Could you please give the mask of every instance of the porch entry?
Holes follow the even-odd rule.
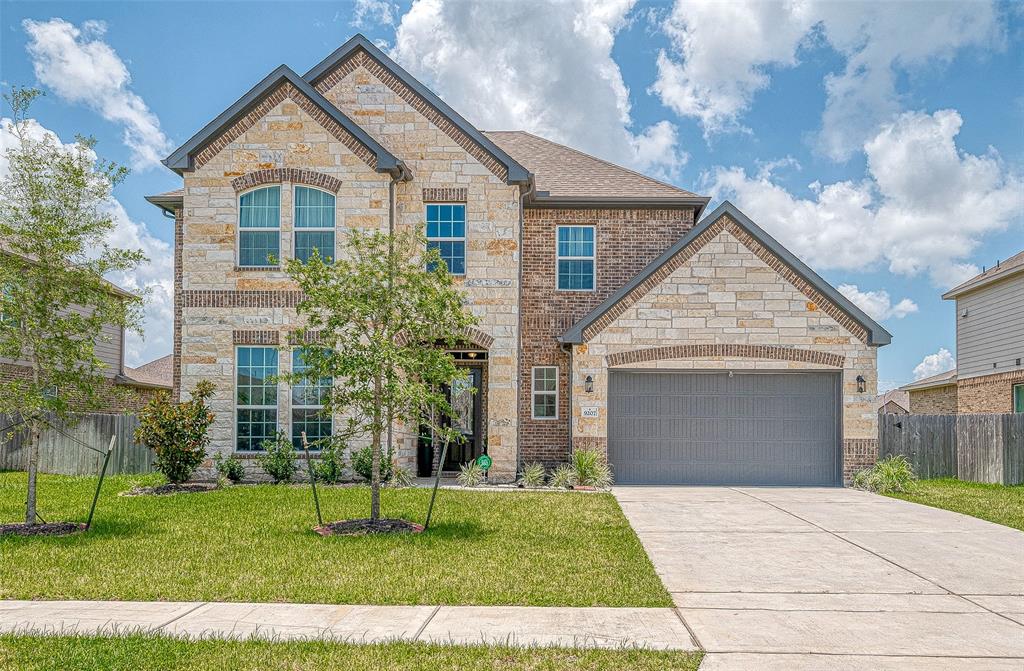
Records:
[[[483,416],[483,368],[479,366],[465,366],[466,379],[455,381],[445,389],[446,396],[453,411],[451,415],[441,419],[442,425],[453,427],[462,437],[461,441],[449,444],[442,471],[457,472],[460,466],[473,460],[485,453],[485,422]],[[417,474],[421,477],[430,476],[440,456],[443,445],[439,440],[435,441],[426,426],[422,426],[420,431],[417,455]]]

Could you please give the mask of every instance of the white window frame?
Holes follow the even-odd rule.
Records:
[[[334,248],[330,250],[330,263],[337,257],[336,251],[337,247],[337,198],[336,194],[324,189],[303,184],[292,184],[292,222],[293,236],[292,257],[297,259],[298,241],[298,234],[301,232],[333,232],[335,235]],[[298,227],[298,217],[297,188],[310,189],[308,190],[319,191],[328,195],[334,199],[333,215],[334,224],[329,227]],[[324,257],[326,250],[320,249],[321,257]]]
[[[322,411],[324,406],[322,404],[318,405],[300,405],[294,403],[294,385],[290,385],[293,387],[289,391],[289,436],[294,443],[294,410],[315,410]],[[297,347],[292,350],[290,364],[292,373],[295,373],[295,353],[304,348]],[[329,416],[325,419],[330,423],[330,436],[334,436],[334,429],[333,416]],[[319,444],[310,448],[310,452],[319,452],[322,448]],[[309,386],[318,386],[308,382],[304,383]],[[329,384],[333,387],[333,378]]]
[[[426,236],[428,244],[434,242],[440,243],[449,242],[461,242],[463,245],[463,269],[461,273],[452,272],[449,266],[449,274],[455,277],[465,277],[468,270],[468,249],[467,234],[468,224],[467,220],[468,209],[466,203],[460,202],[424,202],[424,232],[426,232],[428,223],[426,214],[430,206],[449,206],[462,207],[464,212],[463,223],[463,235],[455,237],[434,237]]]
[[[281,394],[280,383],[274,383],[277,388],[275,405],[253,405],[249,404],[243,405],[238,403],[239,349],[266,349],[273,350],[277,359],[277,374],[280,374],[280,353],[277,347],[257,345],[236,345],[234,349],[234,366],[232,390],[232,399],[234,407],[233,416],[233,436],[232,451],[236,453],[251,454],[261,454],[262,450],[255,449],[243,450],[238,449],[238,434],[239,410],[264,410],[273,409],[275,413],[275,426],[273,439],[281,429],[280,398]]]
[[[236,247],[235,263],[237,268],[252,269],[279,269],[281,265],[281,235],[283,227],[281,204],[285,188],[284,183],[269,183],[256,186],[238,193],[236,197]],[[263,189],[275,187],[279,187],[278,219],[278,224],[277,228],[263,227],[241,227],[241,200],[244,195]],[[242,232],[277,232],[278,240],[278,265],[241,265],[241,236]]]
[[[555,233],[555,285],[556,291],[579,292],[593,292],[597,290],[597,266],[596,262],[597,252],[597,243],[596,226],[581,224],[567,224],[563,225],[557,225]],[[559,283],[559,265],[562,260],[572,261],[573,260],[589,260],[592,262],[593,274],[592,288],[588,289],[560,288]],[[559,234],[560,230],[570,228],[591,229],[593,232],[593,254],[588,256],[564,256],[560,255],[559,244]]]
[[[560,372],[558,366],[550,365],[536,366],[531,368],[531,418],[535,420],[558,420],[560,411],[559,404],[559,380]],[[553,395],[555,411],[554,415],[549,417],[536,415],[536,398],[538,395],[549,396]],[[537,377],[538,370],[554,370],[554,391],[539,391],[536,389]]]

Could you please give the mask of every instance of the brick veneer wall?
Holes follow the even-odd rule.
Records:
[[[557,341],[557,337],[592,310],[692,228],[694,211],[690,209],[628,209],[618,210],[596,209],[528,209],[524,213],[524,228],[521,307],[522,320],[520,404],[520,463],[538,461],[550,465],[566,460],[569,449],[569,428],[568,375],[569,357]],[[596,234],[596,291],[556,291],[556,228],[560,225],[594,225]],[[531,375],[533,366],[557,365],[559,369],[559,416],[557,420],[532,420]]]
[[[141,409],[160,390],[129,385],[116,384],[113,379],[108,378],[103,381],[99,395],[100,405],[95,408],[90,408],[87,412],[108,413],[135,412]],[[31,377],[31,369],[27,367],[4,363],[0,363],[0,379],[8,380],[21,379],[27,379]],[[57,389],[59,395],[69,401],[72,411],[79,411],[81,400],[66,390]]]
[[[957,385],[948,385],[947,386],[918,390],[909,391],[910,414],[957,414]]]
[[[876,463],[878,456],[878,438],[851,438],[843,440],[843,472],[844,484],[850,485],[854,474],[859,471],[870,467]]]
[[[956,392],[957,412],[963,414],[992,413],[1008,413],[1013,412],[1012,390],[1014,384],[1024,383],[1024,368],[1012,371],[958,380]]]

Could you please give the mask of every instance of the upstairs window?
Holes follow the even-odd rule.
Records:
[[[280,202],[280,186],[271,186],[243,193],[239,199],[239,256],[238,263],[240,267],[276,267],[279,258]]]
[[[256,451],[263,450],[262,441],[275,439],[277,430],[277,403],[278,388],[272,377],[278,375],[278,350],[273,347],[237,347],[236,355],[236,450],[241,451]]]
[[[298,451],[303,449],[301,435],[304,431],[311,451],[321,449],[321,440],[330,437],[332,433],[332,417],[322,415],[324,402],[332,385],[332,378],[323,378],[316,381],[305,380],[292,385],[292,416],[291,423],[293,444]],[[305,349],[297,347],[292,354],[292,372],[297,374],[306,371],[306,365],[303,359]]]
[[[294,216],[295,238],[294,257],[305,264],[313,254],[314,249],[318,250],[321,258],[326,262],[333,261],[335,254],[335,195],[318,189],[296,185],[294,192],[295,203]]]
[[[595,289],[595,230],[593,226],[558,226],[557,231],[557,290],[571,290],[590,291]]]
[[[427,204],[426,208],[427,214],[427,229],[428,249],[438,249],[441,257],[447,266],[448,271],[453,275],[465,275],[465,215],[466,206],[462,204]]]

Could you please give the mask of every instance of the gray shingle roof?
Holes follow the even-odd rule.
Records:
[[[1014,255],[961,284],[945,293],[942,297],[946,299],[951,299],[968,292],[989,284],[995,281],[1024,271],[1024,250]]]
[[[120,382],[124,384],[136,384],[140,386],[171,389],[173,381],[173,358],[170,354],[134,368],[125,367],[123,376]]]

